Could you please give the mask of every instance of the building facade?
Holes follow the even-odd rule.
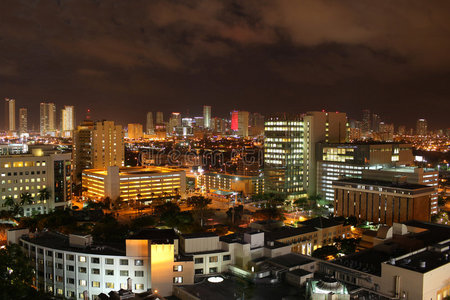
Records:
[[[11,197],[16,203],[20,203],[21,199],[21,194],[29,193],[32,199],[32,204],[23,204],[24,216],[30,216],[34,214],[47,213],[56,208],[66,206],[71,199],[72,195],[71,164],[71,157],[70,153],[63,153],[56,151],[44,151],[38,148],[29,153],[25,154],[5,155],[0,156],[0,180],[1,184],[0,193],[1,202],[0,209],[8,209],[4,204],[7,197]],[[46,190],[49,198],[41,196],[41,190]]]
[[[84,169],[97,168],[105,168],[109,166],[117,166],[122,167],[124,164],[124,132],[122,126],[116,124],[112,121],[104,121],[100,122],[84,121],[77,129],[74,133],[73,155],[74,167],[74,180],[77,184],[81,182],[81,174]]]
[[[205,105],[204,107],[203,105],[203,120],[204,122],[203,127],[206,129],[210,129],[211,127],[211,106],[209,106]]]
[[[149,201],[157,199],[170,198],[177,196],[184,196],[186,189],[186,173],[183,171],[161,167],[140,167],[120,168],[116,166],[111,166],[106,169],[92,169],[84,170],[82,174],[82,184],[86,191],[86,196],[94,198],[103,198],[108,197],[113,200],[119,197],[124,201],[137,200],[142,200]]]
[[[76,128],[75,110],[74,106],[64,106],[64,107],[61,111],[61,136],[64,137],[72,137],[73,131]]]
[[[246,197],[251,195],[264,193],[264,177],[260,176],[247,176],[227,174],[212,172],[206,172],[198,176],[196,183],[197,187],[202,189],[205,191],[214,192],[239,193]]]
[[[134,123],[130,123],[132,124],[128,124],[128,138],[131,139],[142,139],[144,136],[143,128],[142,124]]]
[[[19,111],[19,136],[23,136],[23,135],[28,133],[28,117],[27,108],[20,108]]]
[[[4,118],[5,126],[5,130],[8,134],[12,136],[15,133],[16,129],[16,125],[15,104],[15,99],[11,99],[7,98],[5,100],[5,120]]]
[[[56,107],[54,103],[40,103],[40,135],[43,136],[49,135],[51,136],[55,136],[56,132]]]
[[[409,184],[405,182],[395,182],[360,179],[352,178],[333,181],[333,187],[335,191],[334,210],[334,215],[339,216],[348,217],[353,216],[362,221],[367,221],[379,224],[384,224],[391,225],[395,222],[397,223],[412,220],[429,221],[431,216],[431,196],[434,192],[434,188],[429,186],[414,184]]]

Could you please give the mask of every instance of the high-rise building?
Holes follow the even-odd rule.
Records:
[[[162,124],[164,123],[163,112],[156,112],[156,124]]]
[[[128,138],[131,139],[142,139],[143,137],[143,128],[142,124],[134,123],[129,123],[128,126],[127,131],[128,129]]]
[[[109,166],[124,166],[124,132],[122,126],[114,124],[114,121],[104,121],[100,122],[84,121],[74,132],[73,158],[74,164],[74,179],[78,184],[81,180],[81,174],[84,169],[97,168],[106,168]]]
[[[20,108],[19,111],[19,136],[28,133],[28,121],[27,108]]]
[[[372,124],[371,119],[371,115],[372,117],[370,110],[366,109],[362,111],[363,114],[361,128],[363,135],[368,135],[366,134],[370,133]]]
[[[418,119],[416,126],[416,134],[422,136],[426,136],[427,134],[427,121],[424,119]]]
[[[398,128],[398,135],[405,135],[406,133],[406,127],[404,125],[400,125]]]
[[[147,114],[146,121],[146,134],[150,134],[148,135],[154,134],[154,129],[153,114],[152,112],[148,112]]]
[[[265,122],[264,159],[265,190],[284,193],[291,198],[299,197],[303,191],[302,185],[303,179],[303,123],[299,115],[280,114],[268,117]]]
[[[304,129],[303,170],[303,187],[309,195],[317,195],[316,185],[317,175],[316,170],[317,166],[316,151],[316,144],[320,142],[331,143],[341,143],[346,142],[347,136],[347,117],[345,113],[336,112],[315,111],[309,112],[303,117]]]
[[[74,129],[75,129],[75,111],[74,106],[64,106],[64,107],[61,111],[61,136],[64,137],[71,137]]]
[[[250,116],[249,136],[260,136],[264,134],[264,116],[259,113],[252,113]]]
[[[379,123],[378,138],[382,141],[393,141],[394,131],[394,124],[390,123],[391,124],[387,123],[381,122]]]
[[[55,135],[56,127],[56,107],[54,103],[40,103],[40,134],[41,136],[50,135],[54,136]]]
[[[249,112],[247,111],[234,111],[232,112],[231,121],[231,128],[235,135],[239,136],[240,137],[248,137],[249,116]]]
[[[226,131],[226,123],[224,119],[222,118],[214,117],[212,120],[212,128],[215,133],[225,133]]]
[[[381,121],[381,119],[379,115],[374,113],[372,116],[372,122],[371,129],[373,132],[377,132],[381,129],[379,128]]]
[[[178,112],[172,112],[171,116],[169,120],[169,128],[168,132],[171,133],[175,133],[177,127],[181,127],[181,114]]]
[[[11,99],[7,98],[5,100],[5,129],[8,133],[9,135],[13,135],[16,129],[16,125],[15,106],[15,99]]]
[[[204,107],[203,105],[203,117],[204,123],[203,127],[206,129],[212,128],[211,127],[211,106],[209,106],[205,105]]]

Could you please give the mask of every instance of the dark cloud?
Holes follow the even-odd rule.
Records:
[[[225,115],[232,109],[244,109],[263,112],[319,109],[342,110],[357,118],[361,109],[368,107],[382,114],[386,120],[412,125],[417,117],[427,117],[433,127],[449,127],[445,114],[449,110],[450,26],[450,2],[435,0],[420,1],[318,0],[245,0],[239,1],[201,0],[105,1],[99,0],[21,1],[9,0],[0,2],[0,90],[5,97],[16,97],[19,106],[28,106],[35,121],[38,114],[38,102],[45,99],[54,100],[58,105],[75,104],[82,113],[88,106],[94,110],[94,117],[116,119],[124,123],[137,120],[144,121],[144,110],[158,110],[200,113],[201,105],[207,103],[213,105],[214,114]]]

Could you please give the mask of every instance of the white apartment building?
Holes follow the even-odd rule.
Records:
[[[0,209],[9,209],[4,204],[7,197],[12,197],[16,203],[19,203],[21,194],[25,193],[29,193],[33,199],[33,204],[23,206],[25,216],[29,216],[37,213],[45,213],[58,207],[65,206],[71,199],[72,190],[71,171],[71,154],[57,151],[47,151],[37,148],[26,154],[0,155]],[[41,200],[39,192],[44,189],[48,190],[49,195],[48,199]]]
[[[65,235],[54,232],[44,232],[36,234],[30,234],[28,229],[8,230],[8,243],[17,243],[22,246],[29,257],[36,272],[35,285],[38,289],[71,299],[98,299],[99,294],[121,289],[130,290],[137,293],[150,290],[163,296],[168,296],[172,294],[172,288],[174,284],[193,284],[192,261],[174,260],[178,252],[178,240],[173,230],[147,229],[132,237],[126,239],[124,247],[116,248],[105,245],[94,245],[91,236]]]

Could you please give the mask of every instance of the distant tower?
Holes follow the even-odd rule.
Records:
[[[249,113],[248,111],[234,111],[230,114],[232,114],[231,119],[231,128],[235,133],[237,135],[241,137],[248,137]]]
[[[418,119],[416,126],[416,134],[422,136],[426,136],[427,134],[427,123],[426,119]]]
[[[163,112],[156,112],[156,124],[163,124],[164,122],[163,116]]]
[[[205,105],[204,107],[203,105],[203,112],[204,128],[208,129],[211,128],[211,106],[209,106]]]
[[[20,108],[19,111],[19,136],[24,134],[28,132],[28,127],[27,125],[28,123],[27,108]]]
[[[73,130],[75,130],[75,110],[74,106],[65,106],[61,111],[61,135],[64,137],[71,137],[72,135]]]
[[[11,135],[15,132],[16,128],[15,108],[15,99],[11,99],[7,98],[5,100],[5,130]]]
[[[146,123],[146,133],[149,134],[154,134],[154,129],[153,114],[152,112],[148,112],[147,114]]]
[[[366,134],[370,132],[372,124],[371,123],[371,114],[370,110],[366,109],[362,111],[363,114],[361,128],[363,134]]]
[[[56,130],[56,107],[54,103],[41,103],[40,106],[40,134],[41,136],[50,135],[54,135]]]

